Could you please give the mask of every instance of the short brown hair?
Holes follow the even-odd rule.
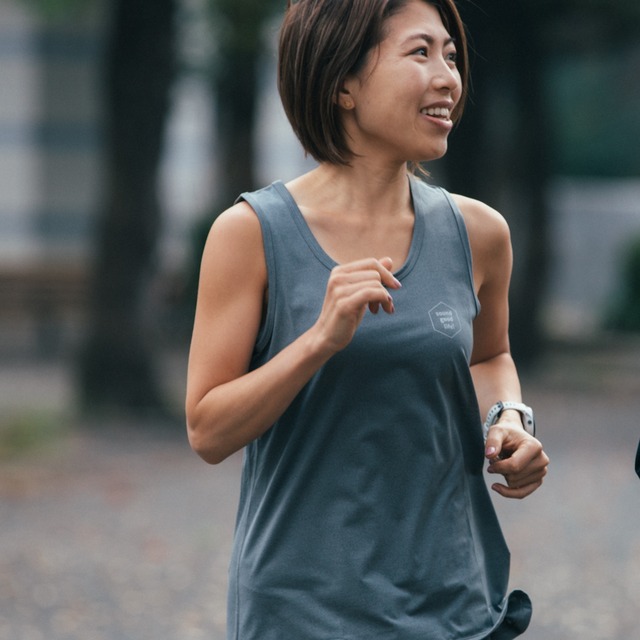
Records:
[[[319,162],[344,165],[349,163],[352,154],[348,146],[337,103],[339,91],[345,78],[358,72],[365,64],[368,53],[384,39],[384,28],[386,19],[399,12],[409,0],[288,0],[286,14],[280,31],[278,70],[278,87],[285,112],[305,151]],[[453,0],[423,0],[438,9],[445,28],[455,41],[458,54],[456,63],[462,79],[462,96],[452,115],[455,122],[459,119],[464,108],[468,85],[468,60],[467,41],[463,23]]]

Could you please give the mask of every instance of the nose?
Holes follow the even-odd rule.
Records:
[[[461,78],[458,68],[444,57],[440,57],[438,60],[433,79],[435,87],[440,90],[446,90],[453,92],[461,87]]]

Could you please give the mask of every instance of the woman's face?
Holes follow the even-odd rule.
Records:
[[[344,106],[351,100],[352,107],[344,110],[344,123],[351,150],[356,154],[366,157],[386,156],[391,162],[426,161],[441,157],[446,152],[448,135],[452,128],[451,112],[461,97],[461,79],[456,64],[456,46],[444,26],[437,9],[423,0],[410,0],[401,11],[386,21],[386,36],[380,44],[370,52],[366,65],[357,75],[346,79],[339,101]]]

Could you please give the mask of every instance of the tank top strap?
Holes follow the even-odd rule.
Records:
[[[430,185],[417,178],[412,178],[412,195],[416,217],[422,216],[425,220],[424,228],[427,251],[433,259],[433,253],[442,253],[447,261],[457,255],[463,261],[464,271],[464,277],[468,283],[476,313],[480,312],[480,305],[475,292],[472,257],[468,234],[463,215],[450,193],[441,187]]]
[[[283,183],[278,180],[260,190],[241,194],[237,201],[245,201],[253,208],[261,227],[268,282],[268,301],[265,317],[257,338],[255,349],[256,354],[263,352],[273,335],[273,329],[276,322],[283,327],[290,327],[297,323],[295,317],[299,310],[295,303],[306,288],[323,292],[331,270],[335,265],[319,246],[307,225],[295,201]]]

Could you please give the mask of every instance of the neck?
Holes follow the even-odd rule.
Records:
[[[352,166],[340,166],[323,164],[302,178],[306,182],[304,191],[317,202],[333,200],[333,205],[325,208],[351,212],[361,217],[375,218],[380,215],[387,217],[393,212],[404,212],[410,201],[410,191],[406,166],[387,168],[375,167],[361,161],[354,162]]]

